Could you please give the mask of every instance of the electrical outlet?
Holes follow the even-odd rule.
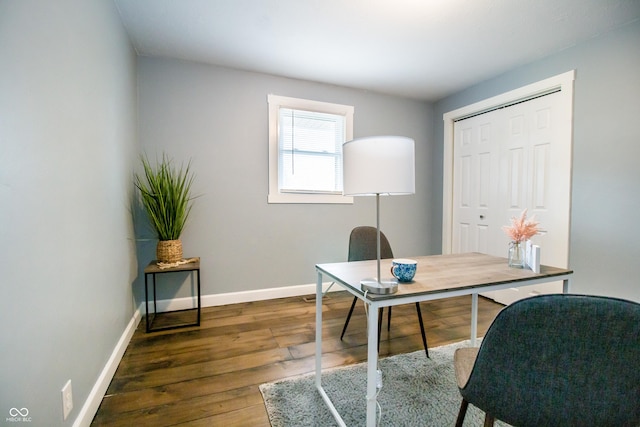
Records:
[[[62,396],[63,414],[63,420],[67,419],[70,413],[73,408],[73,402],[72,387],[71,380],[68,380],[64,386],[61,391]]]

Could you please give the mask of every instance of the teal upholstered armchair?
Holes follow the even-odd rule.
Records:
[[[456,351],[454,361],[459,389],[463,399],[456,426],[461,426],[469,403],[486,412],[485,426],[492,426],[495,418],[516,426],[640,426],[640,304],[615,298],[573,295],[543,295],[522,300],[505,308],[494,320],[479,348],[464,348]]]

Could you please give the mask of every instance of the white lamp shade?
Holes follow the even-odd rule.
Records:
[[[348,196],[381,195],[415,194],[415,154],[414,139],[398,136],[375,136],[354,139],[343,144],[343,193]]]

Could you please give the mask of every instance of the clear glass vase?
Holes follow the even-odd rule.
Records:
[[[508,257],[508,261],[509,267],[518,268],[525,268],[525,252],[526,242],[521,242],[511,241],[509,245]]]

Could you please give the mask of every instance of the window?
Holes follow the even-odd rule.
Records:
[[[352,203],[352,197],[342,196],[342,144],[353,138],[353,106],[348,106],[300,99],[268,95],[269,111],[269,203]]]

